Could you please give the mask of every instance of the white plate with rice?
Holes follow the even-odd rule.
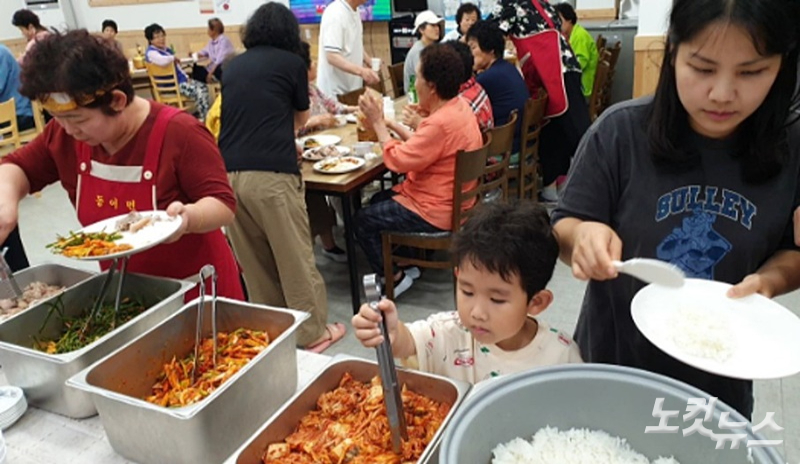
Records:
[[[752,295],[737,300],[725,296],[731,284],[701,279],[688,279],[682,288],[670,288],[651,284],[639,291],[633,299],[631,307],[633,320],[641,332],[657,347],[678,360],[702,370],[729,377],[744,379],[769,379],[787,377],[800,372],[800,318],[781,305],[761,295]]]

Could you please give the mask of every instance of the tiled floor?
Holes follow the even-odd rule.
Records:
[[[91,269],[97,268],[95,263],[73,261],[51,255],[44,247],[57,234],[78,227],[74,211],[60,186],[51,186],[43,192],[41,198],[28,197],[22,202],[20,210],[20,226],[28,254],[32,264],[50,261],[63,262]],[[789,463],[795,464],[800,462],[800,384],[800,375],[785,379],[756,382],[756,411],[754,417],[755,424],[760,422],[768,411],[775,412],[775,422],[785,429],[777,432],[765,432],[769,439],[785,440],[779,449]],[[398,299],[398,306],[403,320],[410,321],[425,317],[433,312],[453,309],[451,277],[445,272],[426,271],[421,279],[405,294]],[[574,279],[565,265],[559,264],[550,285],[555,297],[554,304],[541,316],[555,327],[571,332],[574,328],[585,284]],[[320,254],[318,247],[317,264],[327,283],[329,306],[329,321],[350,322],[351,312],[346,268],[344,264],[332,262]],[[344,353],[374,359],[374,350],[364,348],[355,340],[350,329],[345,339],[331,347],[325,354]],[[800,314],[800,292],[795,292],[777,299],[780,303]],[[368,268],[365,262],[359,262],[363,273]]]

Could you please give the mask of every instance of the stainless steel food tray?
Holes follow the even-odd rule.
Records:
[[[69,353],[51,355],[33,349],[33,336],[54,338],[59,335],[63,321],[55,315],[42,327],[48,313],[58,300],[62,303],[66,315],[77,315],[91,307],[106,276],[103,272],[71,288],[48,302],[24,311],[0,324],[0,361],[9,383],[20,387],[24,390],[29,403],[42,409],[74,418],[84,418],[96,414],[95,406],[87,393],[65,387],[64,381],[154,326],[179,309],[183,304],[183,295],[196,284],[177,280],[134,274],[126,275],[123,295],[139,299],[148,310],[86,347]],[[105,303],[113,304],[115,292],[107,292]],[[111,288],[116,288],[117,273],[113,279]]]
[[[97,274],[98,273],[69,267],[53,263],[47,263],[33,266],[20,270],[14,273],[14,277],[21,289],[34,282],[41,282],[52,285],[64,287],[65,291]],[[0,324],[12,318],[25,311],[49,301],[57,296],[53,296],[39,301],[19,313],[6,317],[0,313]],[[8,285],[0,285],[0,299],[13,298],[14,294]]]
[[[337,388],[344,373],[349,372],[355,380],[366,382],[379,375],[379,366],[375,362],[339,354],[305,387],[289,400],[236,454],[236,464],[260,464],[264,452],[269,444],[282,441],[295,430],[303,416],[316,408],[317,401],[321,394],[331,391]],[[450,404],[451,408],[443,423],[419,459],[419,463],[438,463],[438,448],[444,430],[470,388],[469,384],[439,376],[418,371],[399,368],[398,373],[398,381],[413,391],[440,402]]]
[[[166,408],[144,401],[164,366],[174,356],[183,357],[192,352],[194,344],[197,300],[186,305],[175,314],[150,331],[69,380],[67,384],[91,394],[111,445],[122,456],[141,463],[218,463],[224,460],[297,390],[296,328],[308,317],[307,313],[252,304],[220,298],[217,304],[217,330],[231,331],[241,327],[267,331],[272,341],[268,347],[219,388],[202,401],[182,408]],[[208,301],[205,305],[203,334],[211,333],[211,305]]]

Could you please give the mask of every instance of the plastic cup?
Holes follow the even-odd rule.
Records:
[[[380,66],[381,62],[380,58],[372,58],[371,61],[371,69],[376,72],[380,72]]]

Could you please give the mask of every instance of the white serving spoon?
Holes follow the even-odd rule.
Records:
[[[683,271],[678,267],[674,265],[660,260],[644,258],[634,258],[623,262],[617,261],[612,261],[612,263],[619,272],[625,273],[649,283],[653,283],[669,287],[680,287],[684,285],[685,275]]]

